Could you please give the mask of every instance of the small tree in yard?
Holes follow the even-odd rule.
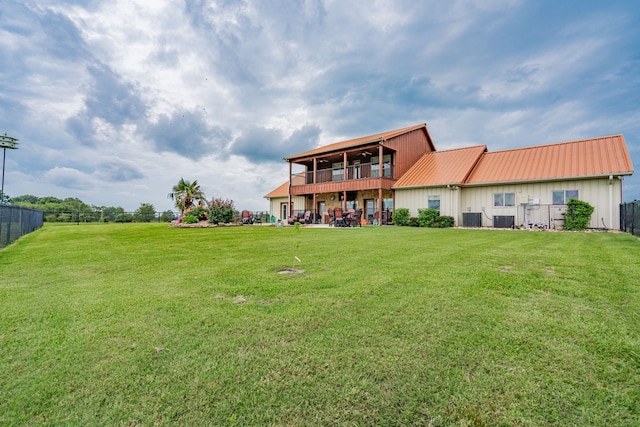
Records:
[[[594,210],[593,206],[586,202],[576,199],[570,199],[567,203],[567,208],[565,216],[565,229],[570,230],[583,230],[587,228]]]
[[[172,192],[168,194],[168,198],[175,201],[175,206],[179,209],[182,217],[187,212],[195,205],[204,205],[206,202],[206,198],[196,179],[193,182],[185,181],[182,177],[176,186],[172,187]]]
[[[140,207],[135,211],[134,216],[135,220],[139,222],[152,222],[155,218],[155,209],[153,205],[148,203],[141,203]]]
[[[214,224],[221,223],[227,223],[234,222],[235,218],[235,212],[234,205],[232,200],[219,198],[213,198],[209,204],[209,221]]]

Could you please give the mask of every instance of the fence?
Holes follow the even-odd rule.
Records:
[[[620,205],[620,227],[621,231],[628,232],[636,236],[640,237],[640,201],[635,201],[626,203]]]
[[[177,218],[177,214],[171,211],[159,212],[146,212],[142,213],[136,212],[127,212],[123,210],[93,211],[86,210],[84,211],[44,211],[44,221],[52,223],[54,222],[71,223],[104,222],[115,222],[119,223],[136,222],[167,222]]]
[[[32,209],[9,205],[0,205],[0,248],[4,248],[22,236],[38,229],[42,227],[43,223],[43,212]]]

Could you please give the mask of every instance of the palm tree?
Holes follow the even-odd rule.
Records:
[[[181,178],[177,185],[173,186],[172,192],[168,194],[168,198],[175,201],[175,205],[180,211],[182,217],[186,211],[190,210],[195,204],[202,205],[206,202],[206,198],[196,179],[192,183]]]

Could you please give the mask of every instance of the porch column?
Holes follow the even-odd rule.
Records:
[[[314,224],[317,223],[318,215],[316,198],[316,194],[314,191],[313,196],[313,203],[311,211],[312,211],[314,220],[313,221]]]
[[[345,151],[343,154],[343,182],[347,180],[347,154]],[[346,207],[347,199],[346,201],[347,195],[347,193],[345,189],[343,192],[343,202],[342,207],[343,211],[346,211]]]
[[[313,184],[316,184],[317,182],[317,158],[314,157],[313,162],[313,170],[314,168],[313,177]],[[315,193],[314,196],[315,198]]]
[[[379,177],[378,177],[380,184],[378,191],[378,202],[379,222],[379,226],[381,226],[383,222],[383,198],[382,181],[384,173],[383,168],[383,146],[384,145],[380,144],[378,149],[379,167]]]
[[[379,221],[379,226],[383,225],[383,189],[379,187],[378,192],[378,203]]]

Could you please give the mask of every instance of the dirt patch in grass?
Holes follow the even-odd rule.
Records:
[[[285,268],[287,269],[282,269],[277,271],[278,274],[301,274],[306,273],[306,270],[297,269],[293,268]]]

